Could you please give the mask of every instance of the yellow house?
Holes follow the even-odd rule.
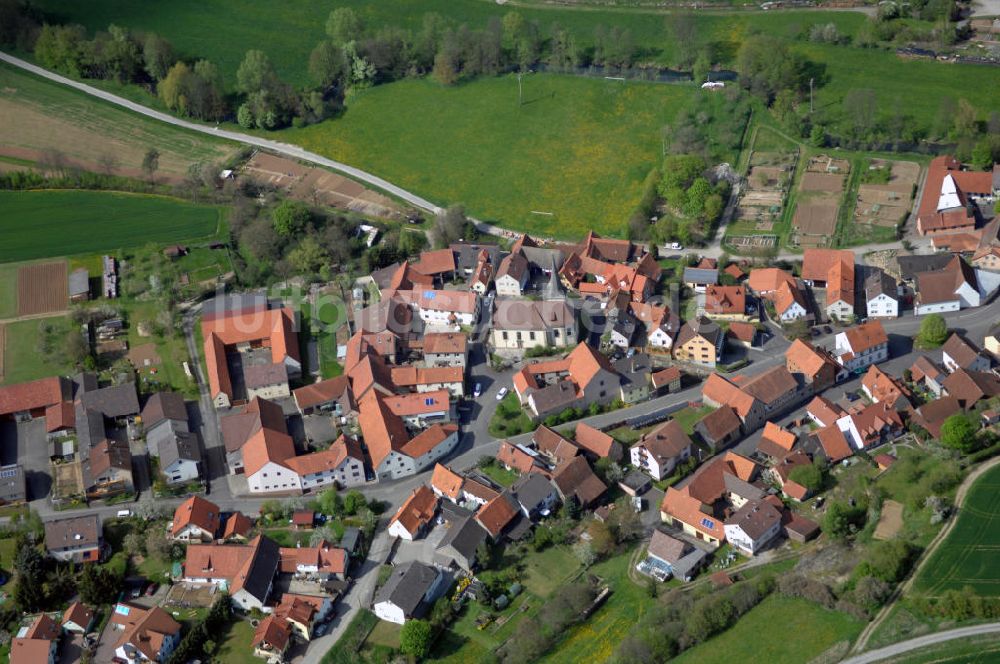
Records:
[[[725,338],[724,334],[719,326],[707,318],[701,318],[695,321],[689,321],[681,327],[673,349],[675,359],[698,364],[708,367],[714,367],[721,357]]]

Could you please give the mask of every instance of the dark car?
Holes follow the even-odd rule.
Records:
[[[147,587],[145,591],[145,596],[153,596],[158,588],[158,583],[150,583]]]
[[[821,330],[818,328],[811,328],[810,332],[813,337],[817,337],[821,335]]]
[[[824,333],[828,334],[832,333],[832,329],[830,325],[825,325],[823,328]]]

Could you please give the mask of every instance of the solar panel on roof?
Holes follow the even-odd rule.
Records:
[[[129,615],[129,607],[124,605],[118,604],[115,608],[115,612],[120,615],[127,616]]]
[[[713,521],[706,518],[701,519],[701,525],[707,528],[714,529],[714,523]]]
[[[434,299],[436,295],[436,293],[432,290],[427,290],[429,291],[424,291],[424,297],[428,299]]]
[[[17,469],[11,469],[7,470],[0,471],[0,479],[4,479],[14,477],[16,477],[18,473]]]
[[[434,404],[434,402],[433,398],[425,398],[425,405],[430,406]]]

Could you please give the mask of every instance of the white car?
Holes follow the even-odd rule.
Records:
[[[496,401],[500,401],[506,396],[508,392],[508,388],[506,387],[501,387],[496,396]]]
[[[674,242],[670,244],[670,249],[676,251],[680,251],[684,249],[683,245],[680,244],[680,243]]]
[[[481,383],[476,383],[474,387],[474,389],[473,394],[474,398],[479,398],[481,395],[482,391],[482,387]]]

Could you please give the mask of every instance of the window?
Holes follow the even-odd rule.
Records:
[[[530,331],[530,340],[534,341],[536,339],[536,335],[535,331]]]
[[[559,329],[554,329],[553,332],[555,338],[559,338],[560,337],[560,333]]]
[[[508,341],[508,332],[504,331],[502,333],[502,339],[506,341],[507,339]]]

